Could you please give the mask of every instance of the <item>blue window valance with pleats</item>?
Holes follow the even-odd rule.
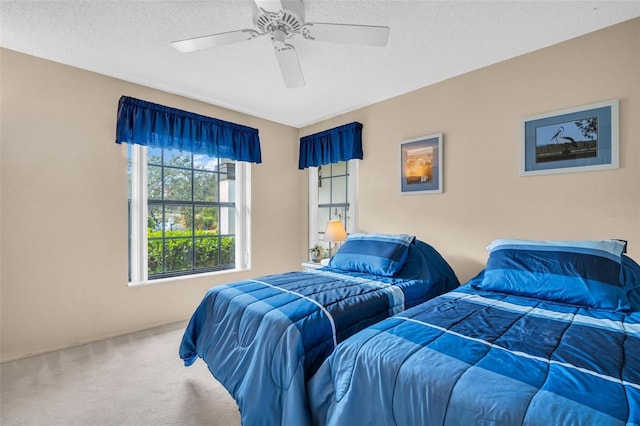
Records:
[[[314,167],[337,162],[363,158],[362,141],[362,123],[355,122],[337,127],[318,133],[300,138],[299,169],[303,169],[309,167]]]
[[[261,151],[258,130],[253,128],[189,112],[125,96],[119,100],[116,135],[116,143],[138,144],[156,148],[174,149],[221,158],[228,158],[232,160],[257,163],[261,163]]]

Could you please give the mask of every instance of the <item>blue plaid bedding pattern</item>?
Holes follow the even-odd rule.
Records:
[[[625,425],[640,425],[640,314],[595,309],[475,289],[470,285],[466,285],[374,325],[343,342],[321,367],[310,381],[308,387],[313,423],[323,425],[366,424],[371,425]]]

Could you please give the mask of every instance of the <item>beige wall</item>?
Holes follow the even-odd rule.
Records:
[[[595,239],[620,238],[629,240],[629,254],[640,262],[640,18],[607,29],[476,71],[301,129],[301,136],[352,121],[363,122],[364,159],[360,165],[359,222],[361,230],[367,232],[412,233],[436,247],[452,265],[463,283],[478,272],[486,261],[486,244],[498,238],[561,239]],[[521,122],[524,117],[614,99],[620,99],[620,168],[615,170],[519,177]],[[444,133],[444,194],[401,196],[398,191],[399,143],[403,140],[440,132]]]
[[[298,130],[261,119],[7,50],[1,50],[1,86],[1,357],[3,361],[188,318],[208,288],[223,282],[299,268],[306,247],[306,216],[306,173],[297,170]],[[264,163],[252,166],[252,229],[253,269],[247,272],[186,279],[170,283],[131,288],[127,287],[127,172],[126,147],[114,144],[117,102],[121,95],[131,96],[259,128]],[[287,233],[279,229],[280,224],[287,224]]]
[[[363,122],[365,157],[360,166],[360,227],[363,232],[410,232],[435,246],[452,265],[463,282],[479,271],[486,260],[485,246],[495,238],[581,239],[624,238],[630,241],[630,256],[640,259],[640,18],[620,25],[454,78],[299,130],[199,102],[1,49],[1,88],[1,360],[7,360],[187,318],[207,288],[217,284],[263,274],[296,269],[307,250],[307,174],[297,170],[298,137],[353,121]],[[252,227],[253,267],[251,271],[136,288],[127,288],[126,209],[126,151],[113,142],[117,101],[124,94],[259,128],[264,162],[252,168]],[[620,170],[519,177],[521,120],[528,116],[613,99],[620,99]],[[398,186],[399,143],[404,139],[444,132],[444,194],[400,196]],[[289,232],[280,232],[279,224],[286,224]]]

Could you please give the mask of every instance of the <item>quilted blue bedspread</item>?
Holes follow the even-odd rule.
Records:
[[[190,365],[200,357],[205,361],[210,371],[227,389],[239,405],[243,425],[304,425],[310,422],[305,387],[308,380],[338,343],[362,329],[401,311],[457,287],[459,283],[449,265],[428,245],[417,241],[412,255],[400,276],[384,277],[326,268],[267,276],[211,288],[194,313],[185,331],[179,352],[186,365]]]
[[[466,285],[374,325],[343,342],[321,367],[309,382],[308,389],[314,424],[326,425],[540,425],[640,425],[640,314],[591,309],[493,292],[480,291]]]

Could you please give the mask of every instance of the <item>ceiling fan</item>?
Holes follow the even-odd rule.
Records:
[[[175,41],[170,44],[180,52],[186,53],[208,48],[226,45],[248,40],[267,35],[271,38],[282,75],[286,86],[292,88],[304,86],[305,82],[295,48],[286,41],[295,35],[300,35],[309,40],[373,46],[386,46],[389,34],[389,27],[379,26],[305,22],[304,6],[301,0],[253,0],[254,6],[253,22],[257,30],[251,29],[244,29]]]

